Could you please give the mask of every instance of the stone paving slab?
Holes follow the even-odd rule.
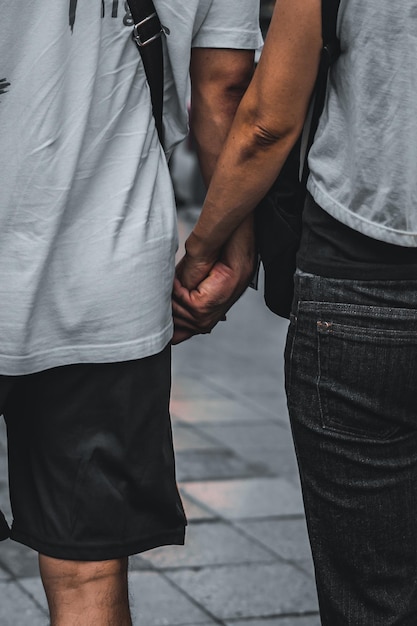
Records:
[[[300,490],[283,478],[256,478],[249,479],[182,483],[182,490],[196,501],[201,503],[220,516],[229,519],[239,519],[260,518],[272,516],[291,516],[304,513]]]
[[[216,376],[223,370],[229,373],[226,378],[229,391],[247,396],[260,390],[269,393],[273,390],[277,394],[282,394],[282,385],[276,384],[283,379],[283,352],[288,321],[271,314],[263,304],[262,293],[249,289],[227,314],[227,322],[217,325],[210,336],[198,336],[183,344],[174,347],[174,355],[181,367],[181,373],[192,375],[199,371],[204,371],[204,380],[215,379],[225,384],[225,377]]]
[[[188,481],[217,480],[248,477],[252,477],[262,473],[262,465],[257,463],[248,463],[245,459],[238,456],[232,451],[227,449],[209,450],[204,450],[196,451],[192,450],[184,451],[177,453],[176,457],[177,469],[177,477],[178,481],[183,482]]]
[[[172,366],[174,383],[171,394],[171,402],[192,398],[198,398],[202,401],[208,399],[212,399],[222,400],[226,397],[230,397],[230,393],[225,394],[214,387],[207,385],[207,380],[202,381],[190,375],[185,374],[181,372],[184,366],[178,356],[180,351],[185,356],[187,350],[186,343],[178,346],[173,347],[173,359]]]
[[[246,390],[246,397],[242,390],[237,392],[241,401],[245,400],[248,407],[252,407],[256,416],[255,422],[260,424],[265,421],[273,422],[277,422],[281,427],[286,428],[289,432],[290,428],[286,397],[282,390],[280,394],[263,391],[261,387],[251,391]],[[283,381],[275,382],[279,390],[284,385]],[[209,379],[210,384],[216,384],[216,378]]]
[[[3,570],[1,564],[0,565],[0,582],[7,581],[9,581],[11,577],[9,573],[7,571]]]
[[[293,449],[288,449],[280,452],[278,450],[255,448],[249,448],[237,454],[244,457],[247,463],[252,467],[257,469],[259,476],[276,476],[285,479],[299,490],[300,486],[296,461]]]
[[[173,436],[174,448],[177,454],[180,452],[192,450],[193,451],[209,451],[226,447],[223,445],[219,445],[219,442],[208,434],[206,434],[192,425],[181,423],[177,421],[173,421]]]
[[[24,578],[20,579],[19,583],[24,589],[33,599],[38,606],[47,614],[48,612],[48,606],[46,597],[42,582],[39,576],[35,577]]]
[[[33,577],[37,576],[39,572],[38,565],[38,557],[37,553],[24,545],[11,540],[6,540],[0,543],[0,567],[7,571],[16,578],[25,577]]]
[[[300,516],[299,518],[291,519],[282,519],[250,520],[236,523],[247,535],[252,537],[282,558],[296,562],[311,559],[311,552],[308,540],[305,518]]]
[[[204,424],[198,427],[199,431],[209,437],[233,450],[235,454],[246,461],[248,465],[258,471],[259,475],[273,475],[283,477],[298,485],[298,477],[297,464],[290,431],[279,423],[261,422],[260,423],[242,424]]]
[[[241,402],[246,400],[252,406],[256,406],[259,415],[276,419],[282,413],[283,418],[288,419],[288,414],[285,393],[283,387],[283,376],[275,377],[276,372],[268,373],[266,363],[262,363],[263,359],[259,360],[256,355],[251,355],[247,366],[248,370],[245,374],[241,372],[241,366],[239,362],[236,376],[229,384],[230,375],[226,377],[224,373],[228,367],[236,368],[236,364],[221,364],[218,369],[206,375],[207,384],[216,389],[223,394],[229,392],[229,396],[239,398]],[[253,367],[259,368],[259,375],[254,374]],[[245,359],[250,354],[248,350]],[[217,351],[223,349],[218,346]]]
[[[210,616],[198,607],[180,591],[157,572],[130,572],[129,577],[132,616],[134,626],[193,626],[206,625],[210,623]]]
[[[4,514],[8,517],[8,511],[10,507],[9,500],[8,481],[2,478],[7,475],[7,465],[5,462],[0,464],[0,476],[2,477],[0,480],[0,507]]]
[[[206,567],[211,566],[270,562],[275,560],[271,551],[263,548],[258,544],[223,522],[211,522],[191,525],[187,530],[185,546],[172,546],[155,549],[143,554],[142,559],[150,563],[154,568]]]
[[[236,400],[222,399],[207,399],[203,402],[197,398],[185,398],[171,401],[171,411],[173,419],[188,423],[200,424],[205,423],[226,422],[247,422],[252,423],[255,419],[255,414],[253,409],[238,403]]]
[[[0,415],[0,508],[10,524],[11,518],[11,512],[9,495],[8,480],[7,448],[6,432],[6,428],[3,416]],[[1,555],[2,544],[0,542],[0,553]]]
[[[304,516],[297,519],[273,519],[237,522],[237,526],[247,535],[251,537],[281,558],[298,564],[307,573],[314,579],[314,570],[310,547],[308,539],[306,524]]]
[[[173,373],[175,384],[173,388],[171,407],[172,413],[175,421],[175,404],[182,401],[197,400],[219,402],[234,400],[241,404],[245,405],[253,411],[258,422],[261,419],[272,421],[279,420],[284,423],[288,422],[288,415],[282,377],[276,378],[276,372],[267,372],[255,355],[251,355],[250,361],[251,365],[250,378],[241,378],[241,364],[234,363],[228,364],[223,363],[223,346],[218,342],[214,341],[214,351],[204,358],[204,353],[199,355],[202,337],[194,337],[187,343],[173,347]],[[201,379],[192,378],[200,371],[204,371],[204,385]],[[176,388],[176,381],[178,377],[181,382],[178,392]],[[208,371],[211,361],[216,364],[212,371]],[[253,371],[254,366],[259,367],[258,373]],[[194,361],[198,354],[198,363]]]
[[[153,570],[153,566],[148,562],[150,561],[145,561],[142,557],[143,553],[133,555],[129,557],[129,571],[133,572],[134,571]]]
[[[195,354],[199,352],[199,345],[200,337],[195,337],[190,342],[173,347],[173,374],[174,382],[171,399],[171,408],[174,409],[176,402],[191,399],[198,399],[202,402],[208,400],[221,402],[225,400],[236,399],[251,408],[256,416],[257,423],[263,420],[268,421],[280,421],[282,425],[288,427],[288,416],[282,376],[276,379],[274,370],[265,376],[265,369],[259,369],[262,375],[251,374],[253,380],[249,381],[245,380],[239,382],[243,389],[233,390],[230,385],[231,373],[221,362],[222,346],[216,344],[215,351],[207,361],[214,360],[219,366],[210,375],[205,371],[206,367],[188,362],[193,360]],[[204,371],[204,382],[196,377],[200,371]],[[236,363],[231,370],[236,372]],[[174,411],[172,416],[175,423],[176,419]],[[256,357],[253,357],[252,363],[256,363]],[[237,369],[240,374],[240,364]],[[235,377],[240,380],[240,375]]]
[[[183,505],[186,515],[187,519],[189,523],[197,521],[201,521],[215,518],[215,514],[211,511],[197,503],[191,498],[186,495],[183,491],[180,486],[179,490],[181,495]]]
[[[251,565],[209,568],[199,570],[191,569],[165,572],[167,576],[212,614],[224,620],[248,618],[273,617],[292,614],[296,615],[317,610],[316,592],[312,580],[290,565],[286,564],[249,564]]]
[[[226,626],[320,626],[321,623],[318,615],[310,615],[303,617],[290,617],[261,620],[227,621]]]
[[[290,434],[277,423],[271,423],[259,421],[254,421],[248,424],[204,424],[199,427],[199,432],[214,441],[218,441],[218,445],[223,445],[240,452],[255,447],[263,449],[271,449],[277,452],[279,448],[283,447],[287,448],[292,446],[292,440]]]
[[[29,595],[14,582],[0,582],[0,622],[1,626],[47,626],[48,620],[46,612],[39,607]]]

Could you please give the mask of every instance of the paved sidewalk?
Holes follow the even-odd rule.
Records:
[[[219,324],[210,336],[198,337],[174,348],[172,410],[178,477],[189,521],[186,546],[162,548],[131,558],[130,585],[135,626],[319,626],[311,559],[307,539],[297,472],[285,405],[282,369],[286,322],[273,316],[264,306],[261,293],[249,290],[228,315],[228,322]],[[0,545],[0,626],[44,626],[48,623],[45,598],[38,576],[36,554],[8,540]],[[0,431],[0,507],[7,509],[4,433]],[[180,225],[182,232],[188,228],[186,211]]]

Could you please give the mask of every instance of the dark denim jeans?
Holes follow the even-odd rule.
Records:
[[[308,526],[314,561],[322,622],[323,626],[417,626],[417,281],[355,281],[324,278],[298,272],[296,276],[296,297],[286,347],[286,384],[289,410],[299,467]]]

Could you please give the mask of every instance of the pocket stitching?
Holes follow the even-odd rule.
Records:
[[[377,434],[368,432],[355,428],[344,427],[332,420],[328,406],[326,395],[320,385],[323,377],[322,372],[322,343],[320,340],[321,336],[326,337],[333,335],[342,336],[344,333],[335,333],[331,331],[332,323],[319,320],[316,324],[317,330],[317,361],[318,372],[316,385],[319,407],[321,418],[322,428],[342,435],[346,435],[368,440],[372,439],[378,441],[386,441],[396,433],[400,431],[400,426],[394,426]]]

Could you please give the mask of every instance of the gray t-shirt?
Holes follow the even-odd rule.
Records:
[[[148,89],[140,57],[131,37],[131,27],[125,25],[126,2],[114,0],[15,0],[3,6],[0,27],[0,73],[11,85],[0,97],[0,170],[2,178],[0,200],[0,374],[22,374],[71,363],[120,361],[148,356],[161,350],[171,338],[172,327],[170,298],[177,242],[175,206],[168,167],[155,130]],[[170,29],[165,44],[165,126],[168,152],[187,133],[188,72],[191,46],[254,49],[260,45],[257,0],[154,0],[162,23]]]
[[[331,72],[326,104],[309,158],[311,172],[308,187],[316,202],[333,217],[350,227],[370,237],[397,245],[412,247],[417,246],[417,1],[367,0],[341,0],[338,19],[338,28],[342,53]]]

